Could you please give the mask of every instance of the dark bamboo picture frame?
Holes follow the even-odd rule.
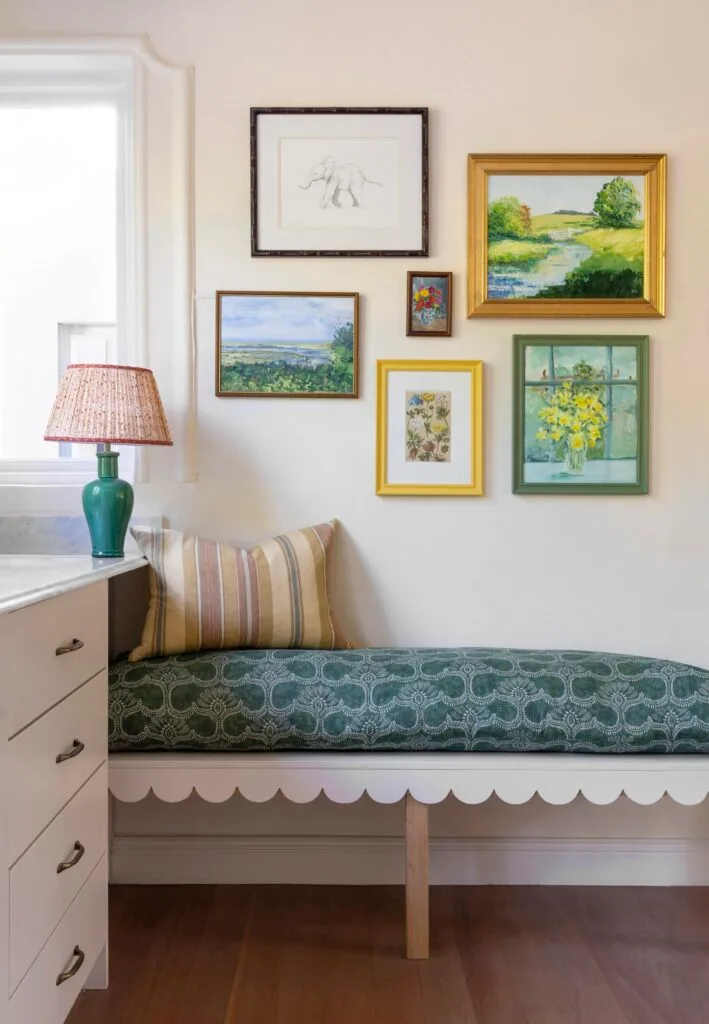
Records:
[[[251,255],[278,257],[365,257],[428,256],[428,108],[422,107],[259,107],[250,109],[250,181]],[[285,116],[294,127],[282,135],[265,136],[270,118],[272,126]],[[416,220],[401,227],[391,212],[400,205]],[[391,138],[392,119],[401,119],[401,138]],[[307,136],[308,124],[319,126],[312,139]],[[285,224],[290,207],[285,200],[292,204],[292,223]],[[264,224],[272,240],[268,243],[263,240]],[[412,244],[395,245],[397,238],[411,240]],[[360,246],[351,244],[354,237],[364,240]],[[372,136],[366,136],[366,123],[371,124]],[[295,239],[314,240],[312,244],[298,243]],[[418,159],[413,159],[412,148],[419,149]],[[330,126],[331,136],[323,131],[323,124]],[[381,118],[382,128],[377,136],[376,127]]]
[[[645,336],[541,335],[517,335],[514,339],[514,400],[513,491],[517,494],[647,494],[649,453],[649,338]]]

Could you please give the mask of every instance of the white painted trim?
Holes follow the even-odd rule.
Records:
[[[254,837],[114,836],[111,849],[111,882],[121,884],[404,884],[404,838],[362,837]],[[431,884],[474,885],[709,885],[709,840],[703,839],[432,838],[430,842]]]
[[[151,790],[161,801],[174,802],[186,799],[193,791],[209,802],[222,803],[238,790],[246,800],[263,803],[281,791],[287,799],[300,804],[312,801],[322,792],[335,803],[353,803],[366,793],[377,803],[395,803],[409,793],[425,804],[439,803],[451,793],[466,804],[482,803],[494,793],[505,803],[523,804],[537,794],[549,804],[568,804],[580,794],[594,804],[611,804],[623,794],[638,805],[654,804],[666,794],[682,805],[700,804],[709,794],[709,757],[702,755],[598,755],[523,753],[413,753],[279,752],[275,753],[113,754],[109,759],[109,786],[114,796],[125,802],[141,801]]]
[[[101,35],[30,34],[18,36],[3,36],[0,40],[0,54],[25,54],[29,67],[40,58],[47,56],[82,56],[86,67],[91,68],[95,66],[97,55],[134,55],[139,57],[149,66],[157,70],[184,70],[178,65],[170,62],[158,54],[147,35]],[[40,66],[45,67],[45,61],[41,59]]]

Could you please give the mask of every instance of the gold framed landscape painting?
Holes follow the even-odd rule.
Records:
[[[660,317],[665,315],[666,156],[662,155],[468,155],[468,317]]]
[[[483,440],[482,365],[481,361],[433,360],[380,360],[377,364],[377,444],[376,493],[382,495],[481,495],[483,491]]]

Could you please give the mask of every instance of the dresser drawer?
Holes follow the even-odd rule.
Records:
[[[10,922],[10,991],[13,992],[94,868],[107,849],[108,818],[107,767],[104,763],[11,869],[9,882]],[[57,870],[60,864],[69,864],[75,861],[72,866]]]
[[[63,1024],[83,986],[106,941],[107,931],[107,861],[104,856],[95,869],[16,991],[10,1001],[9,1024]],[[57,985],[58,976],[79,962],[82,953],[84,958],[78,971],[69,979]],[[80,954],[72,955],[76,948]]]
[[[104,670],[9,742],[7,756],[9,779],[9,862],[11,866],[107,757],[107,674]],[[61,763],[57,763],[57,756],[65,756]]]
[[[3,683],[7,688],[10,737],[15,734],[85,681],[107,665],[108,586],[105,581],[39,603],[1,617],[0,632]],[[73,648],[62,655],[56,653],[64,648]]]

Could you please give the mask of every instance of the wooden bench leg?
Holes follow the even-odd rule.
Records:
[[[429,959],[429,856],[428,833],[428,806],[418,801],[407,792],[406,800],[406,954],[408,959]]]

